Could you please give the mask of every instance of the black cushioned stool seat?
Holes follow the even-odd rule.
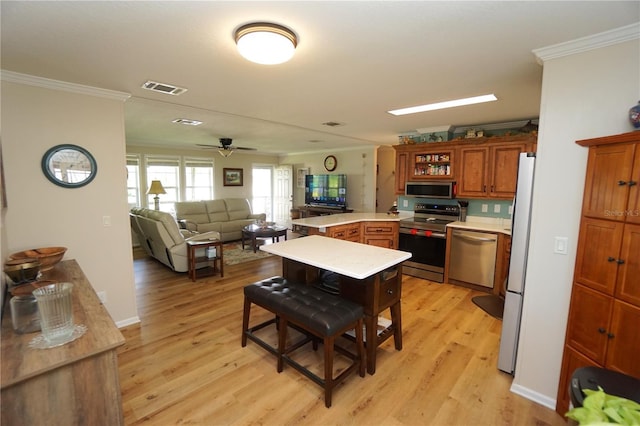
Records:
[[[333,387],[354,370],[358,368],[361,378],[365,373],[363,358],[364,351],[363,334],[363,310],[362,306],[310,286],[290,282],[281,277],[272,277],[244,287],[244,305],[242,346],[246,346],[247,337],[278,356],[277,371],[282,372],[285,361],[323,387],[325,391],[325,405],[331,407],[331,396]],[[308,339],[286,347],[287,333],[289,324],[322,340],[324,347],[324,380],[292,359],[289,354],[310,340]],[[249,329],[249,319],[251,302],[275,314],[279,321],[277,350],[255,336],[253,332],[275,322],[275,318]],[[335,339],[351,329],[355,330],[356,340],[356,353],[351,352],[335,344]],[[334,379],[333,374],[334,349],[352,360],[352,364]]]

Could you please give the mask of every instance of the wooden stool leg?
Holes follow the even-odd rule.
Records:
[[[333,365],[334,347],[335,339],[332,335],[324,339],[324,347],[325,369],[324,377],[325,399],[325,404],[327,408],[331,407],[332,391],[334,385],[333,380]]]
[[[279,317],[278,326],[279,324],[278,333],[278,347],[277,372],[279,373],[283,371],[283,355],[286,348],[287,332],[288,327],[286,318]]]
[[[245,295],[244,299],[243,318],[241,346],[245,348],[247,341],[247,336],[246,332],[249,327],[249,320],[250,314],[251,302]]]

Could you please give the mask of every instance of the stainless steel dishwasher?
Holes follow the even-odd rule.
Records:
[[[450,258],[449,261],[449,278],[456,280],[491,288],[493,288],[495,269],[497,242],[497,235],[473,231],[454,229],[452,232]]]

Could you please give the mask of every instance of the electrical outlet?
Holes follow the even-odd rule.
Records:
[[[98,294],[97,295],[103,305],[104,304],[107,302],[107,296],[106,291],[100,291],[96,293]]]
[[[499,204],[495,204],[494,207],[494,213],[500,213],[501,209],[501,206]]]
[[[109,216],[103,216],[103,226],[106,227],[110,227],[111,225],[111,217]]]
[[[509,205],[508,210],[508,212],[511,216],[513,213],[513,205]]]
[[[408,204],[408,200],[403,200],[403,207],[408,207],[409,203]]]
[[[482,204],[481,209],[481,210],[483,213],[487,213],[488,211],[488,204]]]

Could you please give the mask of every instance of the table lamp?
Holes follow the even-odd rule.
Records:
[[[159,207],[159,195],[157,194],[166,194],[166,192],[161,183],[159,180],[153,180],[149,189],[146,194],[154,194],[155,210],[160,210]]]

